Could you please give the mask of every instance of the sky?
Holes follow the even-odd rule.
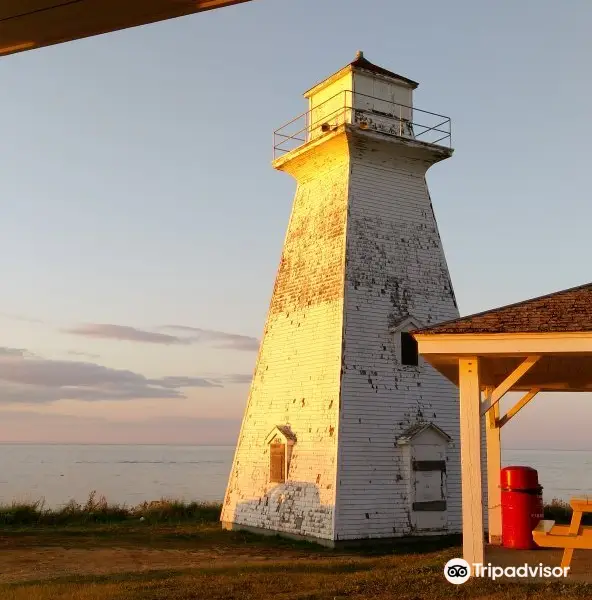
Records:
[[[467,314],[588,282],[592,252],[589,164],[592,135],[590,65],[592,4],[586,0],[546,1],[436,1],[256,0],[250,3],[0,58],[0,201],[0,270],[4,275],[0,305],[0,441],[38,442],[234,444],[245,404],[293,197],[294,181],[271,168],[272,131],[307,109],[301,93],[353,60],[357,49],[375,63],[420,82],[414,105],[452,118],[454,156],[429,170],[428,182],[461,314]],[[504,428],[504,446],[517,447],[592,448],[588,425],[592,417],[592,396],[581,394],[567,398],[549,395],[536,399]]]

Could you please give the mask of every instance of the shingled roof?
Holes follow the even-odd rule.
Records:
[[[430,334],[466,334],[489,333],[540,333],[592,331],[592,283],[580,286],[468,316],[414,331],[413,333]]]

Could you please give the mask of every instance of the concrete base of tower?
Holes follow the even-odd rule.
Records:
[[[356,548],[372,547],[376,548],[392,546],[403,546],[419,544],[427,544],[445,547],[460,545],[462,536],[459,532],[440,531],[424,532],[418,532],[413,535],[405,534],[383,537],[363,538],[343,540],[337,540],[325,539],[312,536],[302,535],[223,521],[222,528],[229,531],[245,531],[255,534],[270,537],[279,537],[292,540],[309,542],[333,549]]]

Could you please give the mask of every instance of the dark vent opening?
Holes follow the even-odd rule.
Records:
[[[411,334],[407,332],[401,332],[401,360],[403,365],[416,366],[418,365],[418,347],[417,342]]]

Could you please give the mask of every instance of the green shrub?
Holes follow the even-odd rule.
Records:
[[[42,515],[46,512],[44,508],[44,500],[39,500],[31,503],[13,501],[10,505],[0,505],[0,525],[26,525],[38,523]]]
[[[110,504],[104,496],[97,496],[97,491],[92,491],[84,504],[71,500],[62,507],[51,509],[46,508],[44,499],[30,502],[15,501],[8,505],[0,505],[0,525],[24,526],[33,525],[58,525],[100,523],[113,523],[139,520],[154,524],[161,523],[179,523],[184,522],[215,523],[219,521],[221,505],[216,503],[198,502],[188,502],[167,498],[150,502],[144,502],[133,507],[117,504]],[[571,521],[572,510],[568,502],[558,499],[554,499],[543,507],[545,518],[554,520],[560,524],[567,524]],[[584,515],[583,524],[592,525],[592,515]]]
[[[110,504],[104,496],[97,496],[97,491],[92,491],[84,505],[72,500],[56,509],[46,509],[44,499],[33,502],[14,502],[9,505],[0,505],[0,525],[26,526],[31,525],[59,525],[97,523],[111,523],[142,520],[149,523],[196,522],[202,523],[211,522],[218,522],[221,509],[219,504],[211,503],[187,502],[171,499],[163,499],[151,502],[145,502],[134,507],[117,504]]]
[[[149,502],[145,502],[137,506],[132,509],[133,514],[137,516],[143,517],[150,522],[176,522],[185,521],[212,522],[218,522],[221,508],[219,504],[209,503],[203,503],[193,502],[187,503],[178,500],[165,498],[158,501]]]
[[[557,524],[569,524],[572,517],[572,509],[568,502],[558,499],[553,499],[550,504],[546,504],[544,507],[544,514],[546,519],[554,520]],[[582,524],[592,525],[592,514],[583,514]]]

